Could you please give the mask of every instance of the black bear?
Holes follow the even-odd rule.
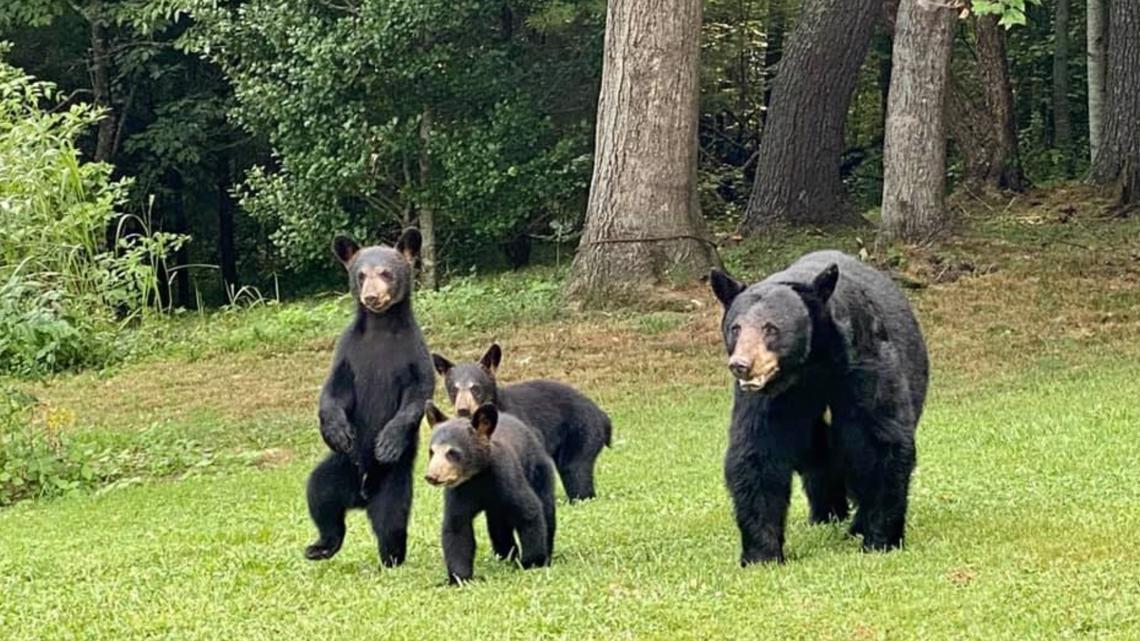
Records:
[[[535,432],[511,415],[498,412],[494,405],[486,404],[476,409],[472,416],[449,419],[429,401],[426,406],[427,421],[433,427],[425,479],[433,485],[446,487],[442,528],[442,547],[449,581],[456,584],[472,578],[475,541],[472,523],[477,514],[485,511],[489,536],[495,554],[504,559],[518,559],[524,569],[548,565],[552,558],[555,530],[554,468]]]
[[[421,234],[412,228],[404,232],[395,248],[376,246],[362,248],[344,235],[334,239],[333,251],[348,272],[351,291],[357,303],[356,316],[337,341],[331,371],[320,393],[319,412],[320,433],[332,452],[314,469],[308,481],[307,494],[310,515],[319,532],[319,538],[305,550],[306,557],[313,560],[329,559],[339,551],[345,535],[345,514],[348,509],[365,508],[378,541],[381,563],[390,567],[403,563],[406,553],[406,531],[412,500],[412,476],[424,404],[434,393],[434,376],[429,352],[412,310],[413,262],[421,247]]]
[[[538,431],[548,453],[554,461],[569,499],[573,502],[595,497],[594,476],[595,462],[601,450],[612,443],[612,426],[609,417],[594,402],[570,386],[550,380],[533,380],[497,387],[496,375],[502,356],[501,347],[494,343],[478,363],[455,364],[439,354],[431,354],[435,368],[444,378],[445,389],[458,414],[469,415],[482,404],[493,403],[500,410],[518,417],[522,422]]]
[[[852,257],[834,250],[806,254],[787,268],[749,287],[716,270],[711,273],[712,289],[725,308],[722,329],[729,369],[736,381],[725,473],[742,539],[741,564],[783,560],[784,530],[793,472],[801,474],[813,522],[844,520],[848,514],[848,496],[858,507],[850,531],[861,536],[864,550],[887,550],[903,543],[909,481],[915,462],[915,432],[927,391],[929,367],[923,336],[905,297],[889,278]]]

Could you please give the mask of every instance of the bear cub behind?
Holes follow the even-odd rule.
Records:
[[[503,355],[499,344],[493,344],[479,362],[455,364],[438,353],[432,353],[435,370],[444,377],[445,389],[458,414],[469,415],[486,402],[493,404],[502,411],[513,415],[539,433],[547,452],[553,459],[570,502],[595,497],[594,467],[601,450],[612,443],[612,425],[609,416],[586,396],[568,385],[550,380],[531,380],[498,387],[496,375]]]
[[[490,540],[495,554],[500,558],[519,561],[526,569],[548,565],[552,557],[555,529],[554,468],[536,434],[512,415],[502,414],[491,404],[480,406],[471,417],[449,418],[428,400],[425,415],[433,429],[425,478],[430,484],[445,487],[442,546],[449,583],[460,583],[472,579],[475,548],[473,521],[479,513],[485,512]]]

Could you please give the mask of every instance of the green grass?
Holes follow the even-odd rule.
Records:
[[[599,500],[572,507],[560,502],[555,564],[526,573],[492,559],[482,530],[474,584],[446,588],[438,541],[441,494],[418,482],[408,564],[398,570],[380,570],[367,521],[354,514],[346,547],[331,563],[309,564],[300,553],[313,536],[302,493],[306,475],[323,451],[315,427],[315,401],[335,336],[350,314],[345,299],[334,297],[175,319],[141,328],[135,358],[113,369],[15,385],[34,394],[70,444],[111,454],[109,487],[0,509],[0,639],[268,639],[609,638],[996,639],[1079,638],[1140,639],[1140,548],[1135,543],[1140,526],[1140,248],[1140,220],[1109,220],[1087,212],[1054,220],[1069,197],[986,211],[950,243],[930,250],[869,249],[925,287],[910,291],[930,346],[934,370],[930,403],[919,429],[919,465],[913,485],[907,550],[868,556],[836,526],[808,526],[802,492],[794,495],[784,567],[737,568],[738,538],[721,475],[730,400],[717,330],[719,311],[703,287],[682,290],[670,311],[585,313],[566,310],[557,297],[561,272],[544,270],[461,280],[439,293],[417,293],[417,312],[432,347],[457,359],[475,359],[493,339],[505,344],[504,380],[549,376],[571,381],[599,400],[615,419],[615,444],[599,461]],[[802,251],[831,245],[855,252],[857,232],[807,231],[742,244],[725,252],[726,261],[742,277],[754,278],[778,268]],[[943,280],[945,267],[974,265]]]
[[[802,494],[793,497],[785,567],[736,568],[737,538],[720,475],[729,394],[719,386],[666,390],[673,402],[648,402],[633,390],[612,404],[618,439],[600,461],[601,499],[573,508],[560,502],[556,560],[552,568],[525,572],[491,559],[482,532],[474,585],[447,589],[437,541],[441,493],[419,484],[407,564],[398,570],[380,570],[366,520],[354,517],[345,549],[329,563],[303,561],[300,551],[311,535],[301,490],[311,457],[282,468],[145,485],[101,495],[25,504],[0,513],[0,625],[9,639],[504,638],[976,638],[1138,638],[1140,613],[1133,586],[1139,585],[1140,467],[1134,465],[1140,412],[1140,364],[1124,359],[1102,362],[1093,374],[1026,376],[1009,389],[944,403],[936,394],[919,432],[920,464],[914,481],[908,547],[900,553],[866,555],[835,526],[808,526]]]

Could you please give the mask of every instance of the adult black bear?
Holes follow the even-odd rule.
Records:
[[[524,568],[549,565],[553,551],[555,528],[554,467],[534,431],[509,414],[500,414],[492,404],[486,404],[475,410],[472,416],[449,419],[429,401],[426,407],[427,420],[433,428],[429,462],[424,476],[429,483],[446,488],[442,534],[442,545],[449,581],[455,584],[472,578],[475,543],[472,521],[481,512],[486,512],[489,535],[496,555],[506,560],[518,558]]]
[[[847,518],[849,495],[858,507],[850,532],[863,537],[863,550],[895,549],[903,543],[909,481],[915,462],[915,432],[927,390],[929,365],[923,337],[905,297],[887,277],[850,256],[833,250],[806,254],[785,270],[749,287],[718,271],[711,272],[712,289],[725,307],[722,328],[729,368],[736,380],[725,475],[742,538],[741,564],[783,560],[784,531],[793,471],[801,473],[813,523]]]
[[[346,268],[357,308],[354,322],[339,336],[332,367],[321,392],[319,410],[320,434],[333,452],[316,467],[309,478],[307,494],[310,515],[319,532],[319,539],[305,550],[306,557],[313,560],[329,559],[339,551],[345,535],[345,514],[348,509],[365,508],[378,541],[381,562],[388,567],[402,564],[406,554],[406,531],[412,500],[412,475],[423,408],[434,392],[434,377],[429,352],[412,311],[413,262],[421,247],[421,233],[413,229],[405,231],[394,249],[378,245],[361,249],[352,239],[337,236],[332,250]]]
[[[553,458],[568,497],[571,502],[595,497],[594,470],[597,457],[603,448],[612,444],[612,425],[610,419],[594,402],[570,386],[552,380],[532,380],[498,387],[495,376],[502,357],[501,347],[494,343],[478,363],[455,364],[441,355],[433,353],[432,358],[436,369],[444,378],[445,389],[458,414],[469,415],[484,403],[493,403],[500,410],[518,417],[521,421],[539,432],[548,454]]]

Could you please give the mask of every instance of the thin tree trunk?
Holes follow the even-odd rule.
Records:
[[[1091,176],[1095,183],[1115,186],[1118,190],[1117,197],[1119,204],[1127,206],[1140,204],[1140,36],[1140,2],[1113,1],[1109,5],[1105,83],[1104,125],[1101,145],[1094,159]]]
[[[237,263],[234,238],[234,218],[235,208],[230,189],[232,185],[233,169],[228,154],[224,154],[219,161],[219,171],[217,188],[218,192],[218,258],[221,270],[222,282],[227,298],[231,299],[236,293],[240,287],[237,270]]]
[[[598,111],[594,169],[584,229],[567,287],[567,296],[591,304],[601,304],[633,294],[644,297],[646,285],[693,278],[719,263],[713,244],[707,239],[697,203],[696,184],[699,81],[699,39],[702,11],[702,0],[610,0],[607,13],[604,64]]]
[[[766,27],[766,41],[764,57],[764,86],[762,124],[766,123],[770,112],[772,92],[777,66],[783,54],[785,38],[786,9],[785,5],[788,0],[769,0]]]
[[[1054,20],[1053,94],[1054,146],[1063,154],[1063,166],[1067,175],[1072,171],[1072,144],[1071,115],[1069,101],[1070,74],[1069,69],[1069,26],[1070,0],[1056,0],[1056,6]]]
[[[1102,141],[1105,87],[1106,54],[1105,49],[1106,27],[1105,0],[1087,0],[1087,32],[1086,36],[1087,46],[1088,108],[1090,159],[1095,162]]]
[[[883,230],[888,236],[910,241],[925,241],[943,230],[948,222],[944,207],[945,153],[944,111],[956,10],[943,3],[926,0],[901,0],[896,23],[892,73],[884,148],[884,191],[882,207]]]
[[[98,14],[89,17],[91,45],[91,79],[94,105],[104,112],[96,129],[96,143],[93,158],[96,162],[109,163],[113,162],[116,134],[116,115],[112,104],[111,83],[111,55],[106,25]],[[105,233],[106,248],[110,251],[114,251],[116,246],[119,216],[114,216],[108,221]]]
[[[1021,167],[1017,136],[1016,116],[1006,50],[1005,31],[998,23],[998,16],[988,15],[976,19],[978,63],[981,78],[985,88],[986,102],[996,134],[998,146],[996,150],[991,183],[1001,189],[1020,191],[1026,188],[1026,181]]]
[[[859,217],[849,208],[840,172],[840,161],[844,146],[844,129],[859,70],[869,48],[872,30],[881,13],[882,0],[807,0],[782,59],[773,89],[771,107],[761,141],[753,190],[739,231],[749,235],[759,233],[778,221],[805,224],[858,221]]]
[[[428,289],[436,289],[438,285],[437,277],[436,244],[434,229],[434,212],[430,197],[426,197],[418,206],[419,227],[422,237],[422,248],[421,253],[423,286]],[[426,194],[430,188],[431,172],[430,146],[432,129],[432,114],[430,108],[425,107],[421,115],[419,130],[420,147],[419,158],[419,175],[421,190]]]

